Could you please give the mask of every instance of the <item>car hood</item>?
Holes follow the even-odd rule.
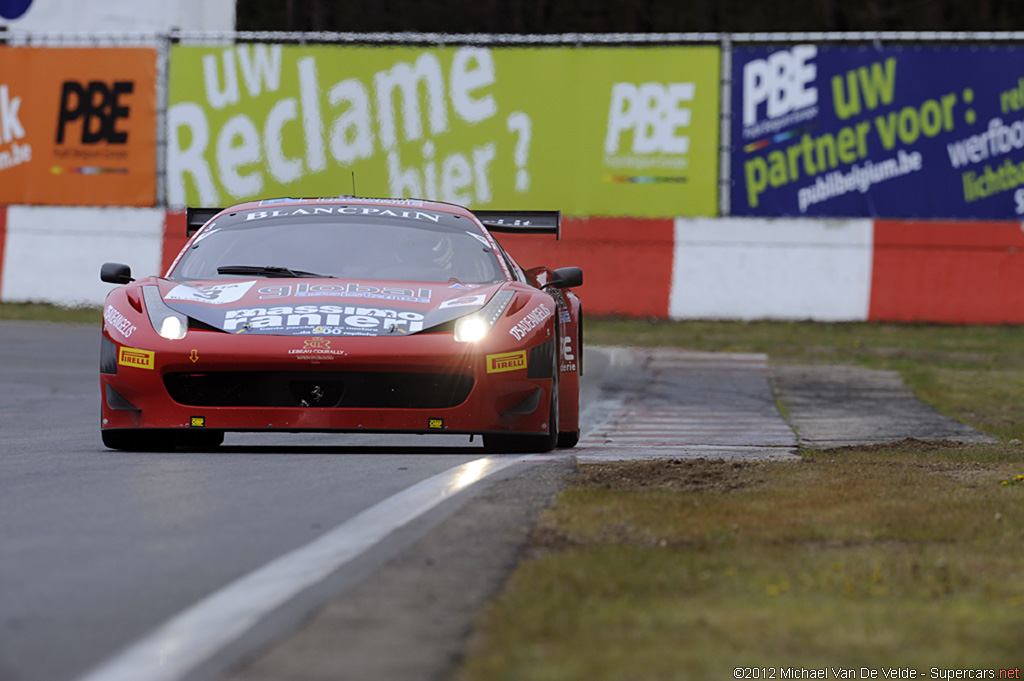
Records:
[[[386,336],[412,334],[429,330],[480,309],[503,284],[475,285],[471,284],[388,281],[369,281],[351,282],[334,279],[302,278],[254,278],[242,279],[182,282],[160,280],[160,293],[168,307],[206,325],[231,333],[282,335]]]

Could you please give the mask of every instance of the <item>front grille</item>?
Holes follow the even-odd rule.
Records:
[[[117,375],[117,348],[114,342],[110,340],[105,336],[101,336],[101,346],[100,369],[100,373]]]
[[[555,349],[555,342],[553,338],[530,349],[527,372],[530,379],[552,378],[553,356]]]
[[[164,383],[172,399],[180,404],[194,406],[253,407],[375,408],[410,408],[435,409],[453,407],[465,401],[473,387],[473,377],[454,374],[432,374],[380,372],[208,372],[169,373],[164,378]]]

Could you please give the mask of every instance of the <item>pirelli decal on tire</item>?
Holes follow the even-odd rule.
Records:
[[[486,357],[486,369],[487,373],[494,373],[519,370],[527,368],[527,356],[525,350],[488,355]]]
[[[121,346],[119,350],[118,357],[118,364],[121,365],[152,370],[155,366],[154,358],[156,353],[150,351]]]

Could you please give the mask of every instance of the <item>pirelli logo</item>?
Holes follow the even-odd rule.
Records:
[[[155,366],[154,358],[155,352],[121,346],[119,350],[118,361],[119,365],[153,370]]]
[[[527,357],[525,349],[520,351],[496,354],[486,356],[487,367],[486,369],[487,373],[493,373],[511,371],[527,368]]]

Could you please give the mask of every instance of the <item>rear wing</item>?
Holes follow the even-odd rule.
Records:
[[[472,213],[490,232],[537,234],[553,234],[558,241],[560,237],[560,211],[500,211],[476,210]]]
[[[213,217],[225,209],[222,208],[186,207],[186,220],[187,236],[190,237],[194,234]]]
[[[500,211],[478,210],[472,212],[490,232],[533,234],[552,234],[560,241],[560,211]],[[224,208],[186,207],[187,236],[190,237],[212,218],[223,210]]]

